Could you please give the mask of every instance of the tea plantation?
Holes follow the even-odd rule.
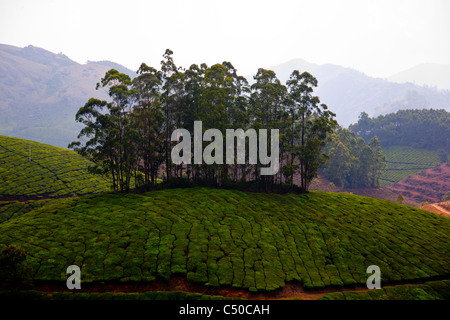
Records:
[[[4,136],[0,136],[0,197],[11,196],[9,197],[21,196],[37,198],[42,197],[56,197],[78,195],[107,191],[110,190],[110,184],[108,180],[100,176],[91,174],[86,169],[91,163],[73,151],[36,142],[9,137]]]
[[[46,200],[37,200],[35,201],[31,200],[26,202],[14,201],[0,201],[0,223],[5,221],[19,216],[34,209],[41,207],[45,204]]]
[[[434,151],[414,148],[406,146],[391,146],[387,147],[383,147],[383,153],[386,155],[387,165],[385,172],[380,176],[380,186],[383,187],[403,179],[440,164],[440,160],[438,151]]]
[[[49,200],[30,211],[21,214],[0,224],[0,246],[11,244],[20,246],[29,252],[28,262],[33,268],[33,280],[60,281],[63,287],[67,278],[66,268],[73,264],[80,266],[82,282],[150,282],[156,279],[168,279],[175,274],[185,276],[189,281],[214,287],[231,286],[252,291],[271,291],[282,287],[289,281],[297,281],[307,288],[323,288],[329,286],[365,285],[368,275],[365,270],[371,265],[379,265],[383,283],[450,276],[450,219],[414,208],[382,200],[348,194],[329,193],[317,191],[302,195],[280,195],[201,188],[185,188],[149,192],[144,194],[96,194],[79,197]]]

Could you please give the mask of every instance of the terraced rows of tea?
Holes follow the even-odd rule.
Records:
[[[46,200],[31,200],[23,202],[14,200],[15,201],[0,201],[0,223],[10,219],[15,218],[25,213],[41,207],[45,204]]]
[[[20,196],[37,198],[45,196],[52,197],[79,195],[91,193],[108,191],[110,188],[110,184],[105,178],[91,174],[87,170],[90,162],[76,153],[72,151],[36,142],[9,137],[0,136],[0,198],[7,196],[13,197]]]
[[[189,188],[157,191],[140,194],[97,194],[80,197],[49,200],[41,207],[0,223],[0,245],[11,244],[19,245],[29,252],[28,261],[33,268],[33,279],[38,280],[57,280],[65,287],[67,266],[74,264],[80,266],[83,282],[146,282],[158,279],[168,279],[174,275],[186,277],[188,281],[209,286],[230,286],[256,291],[270,291],[284,286],[289,281],[296,280],[308,288],[365,284],[368,276],[366,270],[369,265],[379,265],[383,282],[405,281],[450,275],[450,219],[426,211],[381,200],[354,195],[314,191],[303,195],[278,195],[203,188]]]
[[[401,180],[425,170],[433,167],[439,164],[440,160],[438,152],[404,146],[391,146],[387,147],[383,147],[383,153],[385,154],[387,163],[386,171],[380,176],[380,186],[383,187]]]

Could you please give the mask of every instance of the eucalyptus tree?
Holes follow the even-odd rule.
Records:
[[[233,65],[227,61],[209,66],[192,64],[188,70],[177,67],[173,59],[173,51],[166,49],[159,71],[143,63],[138,70],[138,75],[133,81],[126,75],[111,68],[97,86],[108,90],[110,101],[90,100],[77,113],[76,120],[85,124],[78,137],[89,139],[82,147],[81,141],[72,143],[71,147],[88,156],[97,164],[97,170],[111,173],[115,190],[128,190],[133,171],[137,182],[137,172],[143,172],[145,184],[155,184],[158,172],[164,165],[167,179],[183,176],[183,171],[196,180],[204,179],[215,184],[240,179],[249,181],[253,172],[254,180],[261,180],[266,187],[272,182],[283,183],[283,175],[293,186],[295,174],[299,173],[302,191],[307,192],[309,183],[317,172],[318,167],[327,158],[321,151],[335,123],[333,116],[312,92],[318,81],[311,74],[294,71],[285,86],[277,78],[275,72],[260,68],[254,77],[255,82],[250,88],[245,78],[239,75]],[[282,170],[277,170],[280,175],[260,175],[261,165],[249,157],[243,161],[241,155],[237,164],[237,144],[230,145],[234,150],[226,160],[220,152],[225,144],[225,136],[216,132],[225,132],[229,129],[242,129],[250,140],[254,140],[254,131],[247,130],[280,130]],[[201,136],[208,141],[200,141],[202,161],[198,162],[194,153],[194,161],[173,163],[171,157],[175,144],[172,140],[175,129],[184,129],[183,133],[195,134],[194,122],[198,120],[202,121]],[[242,131],[233,131],[240,142]],[[271,147],[271,158],[274,153],[273,147],[279,145],[277,140]],[[195,137],[190,146],[196,150]],[[207,129],[217,129],[204,136]],[[277,169],[280,159],[276,159]],[[261,147],[261,135],[259,141]]]
[[[228,99],[227,110],[230,124],[230,128],[248,130],[251,126],[248,109],[250,89],[247,79],[245,77],[238,75],[237,71],[231,63],[226,61],[221,64],[226,68],[226,76],[228,80],[227,82],[231,89]],[[228,173],[232,175],[232,180],[236,181],[239,179],[244,180],[249,172],[248,167],[249,157],[246,157],[245,164],[234,164],[230,165],[230,169]],[[234,149],[233,151],[235,163],[237,163],[237,144],[234,144]],[[249,150],[248,144],[246,143],[245,149]]]
[[[313,92],[318,83],[316,78],[307,72],[300,73],[298,70],[294,70],[286,83],[288,91],[289,101],[289,111],[291,119],[291,127],[290,131],[294,134],[291,138],[291,149],[292,155],[291,159],[297,159],[299,168],[300,178],[300,187],[302,192],[306,192],[312,179],[316,176],[319,168],[326,160],[327,156],[323,153],[323,149],[329,139],[330,134],[337,123],[333,118],[335,114],[329,111],[325,104],[320,104],[320,100],[317,96],[313,96]]]
[[[254,77],[255,83],[251,85],[251,94],[249,100],[249,115],[252,126],[255,130],[262,129],[279,129],[283,127],[283,123],[282,122],[287,91],[285,86],[280,81],[277,77],[274,71],[261,68],[260,67]],[[256,165],[254,173],[255,175],[255,179],[259,179],[259,165]],[[263,179],[267,182],[269,180],[274,181],[274,177],[270,177],[265,176]]]
[[[182,126],[183,105],[184,99],[184,89],[183,80],[184,74],[175,64],[172,56],[173,52],[169,49],[167,49],[164,54],[161,63],[161,79],[162,83],[160,100],[162,105],[164,117],[164,128],[165,144],[164,148],[165,154],[165,165],[167,177],[169,180],[175,172],[172,172],[172,164],[170,156],[172,147],[171,136],[174,129]]]
[[[204,76],[201,87],[201,93],[199,101],[199,111],[203,126],[202,127],[204,131],[212,128],[217,129],[221,132],[225,132],[226,129],[232,127],[232,119],[230,116],[234,106],[234,101],[235,91],[234,82],[229,73],[230,68],[232,68],[231,63],[228,67],[223,64],[215,64],[205,70]],[[213,158],[215,163],[208,166],[202,166],[203,170],[207,180],[213,183],[218,182],[222,182],[228,179],[227,174],[227,166],[221,154],[217,154],[217,148],[213,146],[221,145],[223,150],[224,140],[224,136],[210,136],[212,143],[205,149],[205,153],[211,146],[211,156],[214,152]]]
[[[107,88],[111,101],[109,102],[91,98],[84,106],[80,108],[76,115],[76,121],[85,124],[78,137],[88,139],[82,147],[80,141],[71,143],[68,147],[74,149],[83,155],[88,156],[97,166],[94,171],[104,173],[110,173],[113,181],[113,189],[122,191],[129,190],[132,173],[136,169],[137,157],[134,141],[137,137],[137,133],[134,129],[130,127],[130,121],[129,114],[136,100],[136,90],[132,88],[131,78],[128,75],[121,73],[114,69],[110,69],[97,85],[95,89],[103,88]]]
[[[139,169],[144,175],[144,185],[155,184],[158,170],[164,159],[164,114],[162,108],[160,99],[161,95],[161,72],[142,63],[138,71],[139,76],[133,79],[133,85],[137,94],[137,103],[132,112],[132,117],[133,127],[138,131],[139,135],[136,140],[139,158]]]
[[[349,172],[351,168],[351,158],[350,153],[346,145],[342,141],[336,140],[338,141],[333,141],[333,145],[330,149],[328,154],[329,158],[324,169],[325,176],[335,184],[339,187],[344,188],[346,185],[346,179]]]
[[[368,186],[375,187],[379,187],[379,179],[382,173],[386,166],[386,160],[385,156],[382,151],[378,138],[375,136],[370,140],[368,144],[372,151],[371,163],[372,163],[370,175],[370,185]]]
[[[329,154],[329,158],[324,166],[322,171],[326,177],[341,187],[375,187],[379,186],[379,178],[385,167],[385,157],[381,149],[379,141],[376,137],[372,138],[370,142],[366,144],[363,138],[357,137],[355,133],[347,129],[339,128],[331,135],[332,140],[326,147],[325,151]]]

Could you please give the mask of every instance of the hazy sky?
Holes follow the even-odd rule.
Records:
[[[173,50],[176,64],[184,67],[205,62],[209,65],[226,60],[231,62],[242,75],[254,74],[259,67],[268,67],[298,58],[319,64],[332,63],[354,68],[372,76],[385,77],[418,64],[431,62],[450,64],[450,0],[385,0],[261,1],[232,0],[222,1],[183,1],[87,0],[0,0],[0,42],[23,47],[30,44],[41,47],[56,53],[62,52],[77,62],[84,63],[88,60],[109,60],[120,63],[133,70],[137,70],[141,61],[158,68],[166,47]]]

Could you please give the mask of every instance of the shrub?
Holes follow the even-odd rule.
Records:
[[[31,285],[32,281],[31,275],[32,271],[31,266],[26,263],[27,252],[22,248],[18,246],[11,245],[4,246],[0,255],[0,283],[4,284],[8,287],[15,289],[23,285]]]

